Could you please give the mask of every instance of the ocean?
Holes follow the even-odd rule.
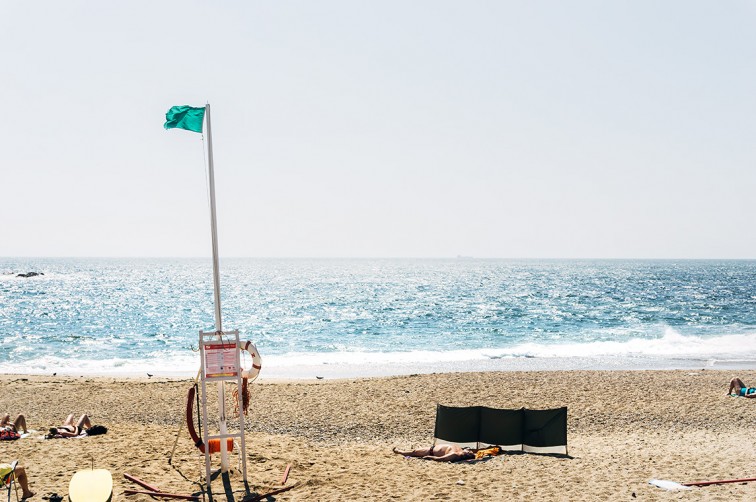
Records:
[[[264,361],[260,378],[344,378],[455,371],[575,369],[615,369],[756,368],[756,260],[529,260],[423,259],[237,259],[221,259],[221,301],[224,330],[239,329],[241,339],[255,342]],[[166,376],[195,376],[199,367],[198,332],[214,330],[212,268],[210,259],[83,259],[0,258],[0,372],[30,374],[143,376],[147,373]],[[32,277],[17,277],[29,271],[44,274]]]

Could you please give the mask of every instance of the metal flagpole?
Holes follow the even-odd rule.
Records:
[[[215,309],[215,331],[219,338],[222,336],[221,306],[219,268],[217,227],[214,172],[212,141],[210,109],[210,104],[206,103],[205,114],[207,130],[209,170],[209,183],[211,210],[211,223],[213,266],[214,291]],[[223,381],[218,381],[217,386],[218,390],[219,406],[220,434],[224,435],[227,434],[225,403],[225,394]],[[221,458],[221,464],[222,472],[228,472],[229,466],[226,439],[220,440]]]
[[[222,331],[219,270],[218,249],[217,224],[216,212],[215,191],[214,170],[212,140],[211,128],[210,107],[209,103],[205,105],[206,111],[205,115],[206,119],[208,144],[209,174],[209,183],[211,210],[211,223],[212,243],[213,265],[214,290],[215,310],[215,329],[219,335]]]

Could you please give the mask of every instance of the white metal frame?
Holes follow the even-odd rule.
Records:
[[[227,466],[226,438],[240,438],[240,452],[242,463],[243,480],[247,484],[246,447],[244,414],[242,408],[242,372],[239,345],[239,330],[235,330],[227,332],[199,332],[199,339],[201,362],[201,401],[203,422],[202,427],[205,453],[206,482],[209,491],[211,480],[211,461],[208,442],[212,439],[219,439],[223,467]],[[235,348],[235,376],[223,376],[207,377],[205,365],[205,346],[230,344],[232,342]],[[238,400],[239,432],[229,433],[226,428],[224,381],[235,381],[237,385]],[[220,425],[220,435],[210,435],[208,428],[207,395],[206,384],[210,382],[218,382]]]

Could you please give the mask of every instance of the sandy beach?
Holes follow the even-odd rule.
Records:
[[[725,396],[732,371],[578,371],[451,373],[369,379],[255,382],[246,430],[248,476],[251,492],[264,493],[280,487],[284,469],[291,464],[287,485],[296,484],[291,490],[274,497],[280,501],[349,500],[756,500],[756,482],[715,485],[684,492],[669,492],[647,484],[653,478],[680,482],[756,477],[756,447],[750,433],[756,425],[756,400]],[[65,496],[72,473],[92,466],[112,471],[117,500],[150,501],[146,495],[124,496],[124,489],[140,489],[122,476],[126,472],[171,493],[202,494],[203,459],[181,426],[190,380],[160,379],[67,378],[2,374],[2,411],[12,414],[24,413],[33,432],[28,438],[0,443],[0,461],[18,460],[27,467],[36,501],[53,492]],[[481,405],[504,408],[537,408],[568,407],[569,458],[511,453],[473,464],[443,464],[394,455],[391,447],[427,447],[432,441],[436,402],[452,406]],[[60,424],[68,413],[89,413],[93,423],[109,427],[107,435],[72,439],[42,440],[47,428]],[[236,449],[231,456],[230,499],[240,500],[245,496]],[[218,499],[226,499],[220,478],[212,482]],[[754,370],[738,374],[747,384],[756,381]],[[178,430],[180,435],[171,466],[168,461]]]

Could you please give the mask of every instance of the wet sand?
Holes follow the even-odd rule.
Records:
[[[647,484],[653,478],[682,482],[756,477],[756,451],[752,431],[756,430],[756,400],[725,396],[732,371],[704,370],[668,371],[560,371],[452,373],[365,379],[262,382],[253,384],[246,433],[248,479],[251,492],[262,493],[280,487],[284,469],[291,464],[287,485],[297,486],[275,497],[275,501],[357,500],[756,500],[756,482],[694,488],[694,492],[669,492]],[[124,489],[141,489],[123,477],[126,472],[168,492],[203,495],[204,457],[197,451],[183,426],[186,394],[193,381],[161,378],[141,379],[84,378],[2,375],[3,393],[0,412],[24,413],[33,432],[28,438],[0,443],[0,461],[18,460],[27,467],[36,501],[51,493],[66,495],[71,474],[92,465],[112,471],[116,500],[148,501],[147,495],[124,496]],[[432,441],[436,403],[455,406],[480,405],[503,408],[568,408],[569,458],[528,454],[509,454],[472,464],[446,464],[404,458],[391,452],[392,447],[427,447]],[[109,432],[103,436],[49,440],[41,439],[49,427],[59,425],[69,413],[89,413],[93,423],[108,426]],[[237,447],[231,455],[230,498],[220,478],[211,483],[220,500],[240,500],[245,496]],[[756,382],[756,370],[737,374],[747,383]],[[180,434],[172,464],[167,462],[179,430]],[[217,409],[217,401],[211,401],[210,413]],[[217,454],[212,467],[220,467]]]

